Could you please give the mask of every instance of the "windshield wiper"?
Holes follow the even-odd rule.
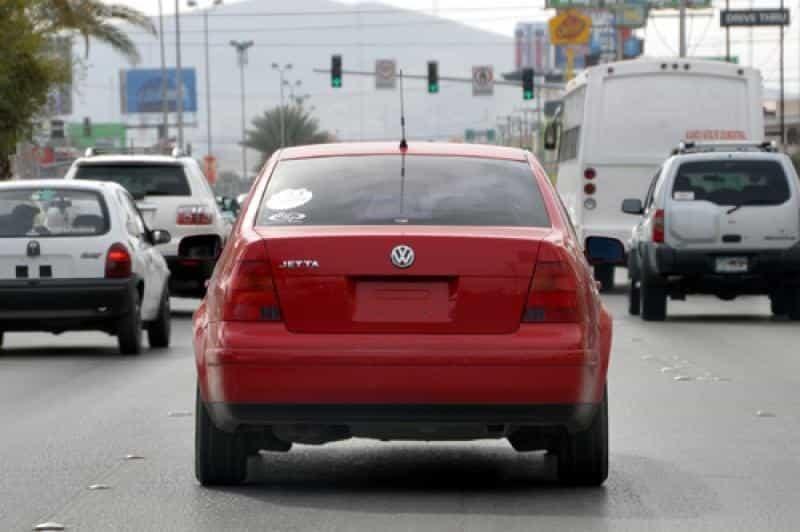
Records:
[[[773,201],[761,199],[762,200],[754,200],[740,203],[736,205],[729,209],[729,210],[725,213],[729,215],[745,206],[764,205],[770,205],[775,203]]]

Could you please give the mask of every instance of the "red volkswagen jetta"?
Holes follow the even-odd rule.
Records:
[[[288,451],[293,444],[322,444],[358,436],[383,440],[468,440],[506,437],[517,451],[547,450],[557,456],[559,480],[573,484],[601,485],[608,473],[608,451],[606,378],[611,346],[611,319],[602,304],[586,258],[554,190],[536,159],[522,150],[486,146],[427,143],[357,143],[290,148],[273,155],[254,186],[194,319],[194,341],[198,378],[196,429],[196,476],[205,485],[238,483],[245,481],[247,458],[260,450]]]

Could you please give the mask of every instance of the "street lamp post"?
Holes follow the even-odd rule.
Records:
[[[284,108],[284,95],[285,75],[286,72],[292,70],[292,63],[287,63],[282,67],[277,63],[272,63],[272,68],[278,71],[280,75],[280,119],[281,141],[281,148],[285,147],[286,142]]]
[[[181,58],[180,14],[180,0],[175,0],[175,16],[176,38],[176,87],[177,109],[177,126],[178,132],[177,147],[183,151],[184,143],[183,118],[183,92],[181,71],[182,67]]]
[[[241,134],[242,138],[241,142],[242,146],[242,179],[247,180],[247,153],[245,144],[246,128],[245,84],[244,68],[247,63],[247,50],[255,44],[252,40],[242,41],[231,40],[229,44],[236,49],[238,61],[240,69],[241,97]]]
[[[215,7],[222,4],[224,0],[213,0],[211,6],[203,10],[204,28],[205,65],[206,104],[207,126],[207,155],[213,155],[212,134],[211,89],[210,80],[210,65],[209,42],[208,17],[209,11]],[[197,0],[187,0],[188,7],[197,7]]]
[[[163,14],[163,9],[162,0],[158,0],[159,27],[160,60],[161,64],[161,99],[162,121],[162,128],[158,139],[161,144],[161,149],[163,149],[166,140],[169,136],[168,129],[168,106],[167,95],[168,87],[166,73],[165,44],[164,37]]]

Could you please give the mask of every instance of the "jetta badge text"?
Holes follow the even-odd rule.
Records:
[[[36,241],[31,241],[27,243],[26,253],[27,251],[27,256],[32,257],[39,257],[41,252],[40,248],[40,244]]]
[[[398,245],[393,248],[391,252],[390,257],[392,264],[398,268],[404,269],[412,266],[415,260],[415,252],[409,245]]]
[[[279,266],[280,269],[296,269],[303,268],[314,269],[319,268],[319,264],[317,260],[309,259],[295,259],[293,260],[284,260]]]

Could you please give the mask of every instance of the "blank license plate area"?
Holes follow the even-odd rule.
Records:
[[[362,281],[356,281],[353,321],[364,323],[443,323],[451,321],[450,312],[450,287],[448,281],[422,281],[418,282],[380,281]]]
[[[746,273],[748,270],[748,261],[747,257],[717,257],[715,260],[715,271],[718,273]]]

